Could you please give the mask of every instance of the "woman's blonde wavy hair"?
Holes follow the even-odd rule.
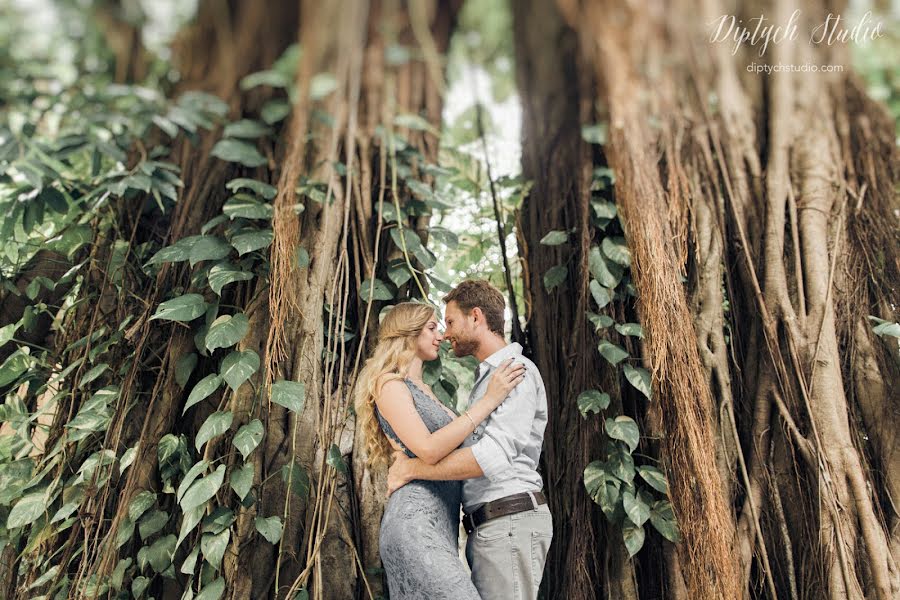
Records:
[[[367,465],[371,468],[386,465],[393,448],[381,428],[375,412],[375,402],[385,382],[403,378],[416,353],[416,339],[429,320],[435,316],[435,309],[431,305],[413,302],[406,302],[395,305],[385,317],[380,325],[377,345],[361,370],[356,384],[355,403],[357,417],[360,421],[363,434]]]

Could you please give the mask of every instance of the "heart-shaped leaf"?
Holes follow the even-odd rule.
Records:
[[[195,441],[195,446],[198,452],[200,452],[204,444],[211,439],[220,435],[229,429],[233,420],[233,415],[230,411],[214,412],[208,417],[198,431]]]
[[[218,317],[210,326],[205,339],[205,343],[207,350],[211,352],[218,348],[225,348],[236,344],[245,336],[249,329],[249,322],[246,316],[242,313],[238,313],[234,315],[223,315]]]
[[[194,293],[189,293],[161,303],[150,320],[159,319],[184,322],[193,320],[205,314],[208,306],[202,295]]]
[[[245,460],[249,455],[258,445],[264,436],[264,428],[260,419],[255,419],[239,428],[232,441],[232,442],[239,451]]]
[[[237,391],[239,387],[253,375],[258,369],[260,365],[260,359],[257,353],[252,350],[245,350],[243,351],[235,351],[231,353],[223,359],[221,367],[220,374],[232,390]]]
[[[271,401],[298,414],[302,412],[305,398],[305,386],[303,382],[298,382],[283,380],[271,384]]]
[[[621,415],[613,419],[606,419],[605,424],[607,435],[612,438],[625,442],[632,453],[638,447],[640,436],[640,432],[638,426],[634,420],[627,416]]]

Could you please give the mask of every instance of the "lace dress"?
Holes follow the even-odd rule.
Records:
[[[390,600],[481,600],[478,593],[458,555],[459,518],[461,498],[461,481],[426,481],[414,480],[393,493],[389,499],[382,519],[379,543],[381,557],[387,576]],[[403,379],[411,392],[416,410],[429,431],[433,432],[452,422],[452,417],[427,394],[408,379]],[[415,457],[401,442],[390,425],[376,409],[376,415],[383,430],[388,437],[401,445],[408,456]]]

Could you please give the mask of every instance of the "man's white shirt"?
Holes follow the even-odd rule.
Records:
[[[535,364],[522,355],[522,345],[513,342],[499,350],[480,363],[469,399],[470,407],[484,396],[491,375],[502,362],[510,358],[525,365],[526,369],[524,378],[487,420],[477,426],[475,430],[463,443],[463,447],[470,447],[477,462],[484,473],[483,477],[463,480],[463,510],[468,514],[487,502],[520,492],[541,491],[543,487],[542,479],[537,470],[547,419],[547,404],[545,388],[540,374]]]

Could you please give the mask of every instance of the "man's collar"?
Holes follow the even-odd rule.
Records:
[[[485,359],[481,364],[487,364],[494,368],[498,367],[506,359],[514,356],[518,356],[522,354],[522,345],[516,342],[513,342],[496,351]]]

